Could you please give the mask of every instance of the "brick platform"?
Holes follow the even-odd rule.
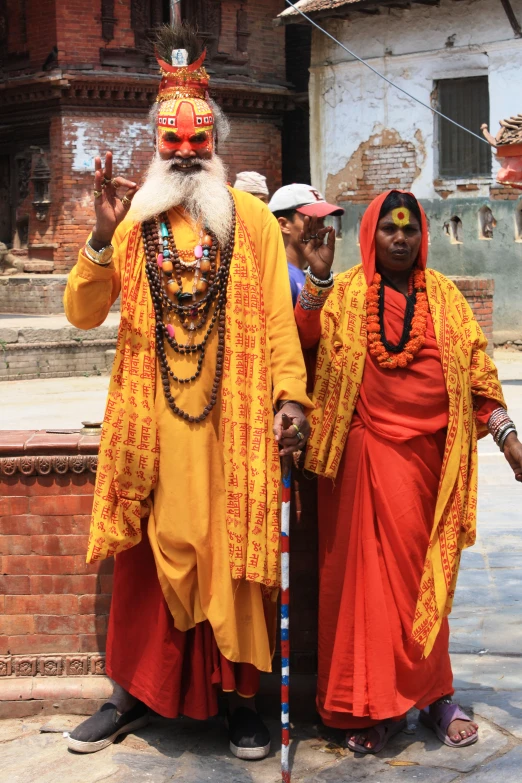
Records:
[[[104,652],[111,596],[113,560],[105,560],[93,565],[86,565],[85,557],[99,441],[99,437],[85,436],[78,432],[0,431],[0,697],[0,717],[20,717],[58,712],[91,714],[107,695],[109,684],[104,672]],[[291,576],[293,588],[292,607],[292,670],[301,691],[313,694],[306,701],[313,710],[314,675],[316,670],[317,614],[317,556],[315,502],[315,482],[302,479],[300,489],[301,503],[293,503]],[[263,700],[277,693],[279,674],[263,677]],[[278,671],[279,659],[276,655],[274,670]]]
[[[112,560],[93,565],[85,564],[86,542],[90,519],[99,438],[75,432],[3,431],[0,435],[0,551],[2,564],[0,582],[0,717],[15,717],[53,711],[67,699],[67,711],[89,712],[96,700],[106,696],[107,690],[103,658],[112,585]]]

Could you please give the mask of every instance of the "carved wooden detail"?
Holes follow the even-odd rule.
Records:
[[[114,28],[117,20],[114,15],[114,0],[101,0],[101,14],[102,38],[107,42],[114,40]]]
[[[0,656],[0,678],[7,677],[56,677],[69,676],[105,676],[105,658],[104,654],[49,655],[43,654],[34,656],[16,655]]]
[[[17,473],[27,476],[37,475],[44,476],[54,473],[61,474],[72,472],[76,474],[87,473],[96,473],[98,456],[94,455],[75,454],[75,455],[33,456],[26,455],[18,457],[0,457],[0,475],[11,476]]]
[[[241,7],[237,12],[237,29],[236,33],[237,37],[237,50],[241,53],[246,53],[247,51],[248,38],[250,37],[250,33],[248,29],[248,12]]]

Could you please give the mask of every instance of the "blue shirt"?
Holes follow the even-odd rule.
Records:
[[[298,296],[304,284],[306,275],[304,271],[289,262],[288,263],[288,267],[293,306],[295,307]]]

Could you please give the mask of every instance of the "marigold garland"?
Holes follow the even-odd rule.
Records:
[[[409,281],[408,294],[411,295],[415,289],[416,297],[412,320],[408,338],[403,350],[394,354],[387,351],[383,341],[382,333],[383,329],[379,313],[379,304],[381,288],[383,284],[381,275],[376,273],[366,293],[366,321],[369,349],[371,355],[375,357],[380,366],[387,369],[404,368],[410,364],[418,353],[425,341],[427,318],[429,310],[426,288],[425,274],[423,270],[415,269]]]

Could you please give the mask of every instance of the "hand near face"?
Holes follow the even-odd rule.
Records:
[[[309,267],[313,275],[321,279],[326,279],[329,277],[334,258],[335,246],[335,231],[333,227],[329,226],[320,228],[318,224],[318,217],[313,217],[305,216],[303,222],[303,231],[301,232],[300,239],[303,244],[303,252]],[[324,241],[327,237],[326,245]]]
[[[107,152],[105,159],[105,165],[102,169],[101,157],[95,157],[95,164],[94,187],[95,195],[94,202],[96,218],[96,222],[93,232],[94,244],[105,245],[109,244],[117,227],[127,214],[133,197],[139,188],[136,183],[119,176],[113,179],[112,152]],[[121,188],[127,189],[123,199],[119,197],[117,191]],[[101,194],[96,197],[96,193]]]
[[[517,481],[522,482],[522,445],[515,433],[510,433],[507,437],[503,447],[504,454],[514,473]]]

